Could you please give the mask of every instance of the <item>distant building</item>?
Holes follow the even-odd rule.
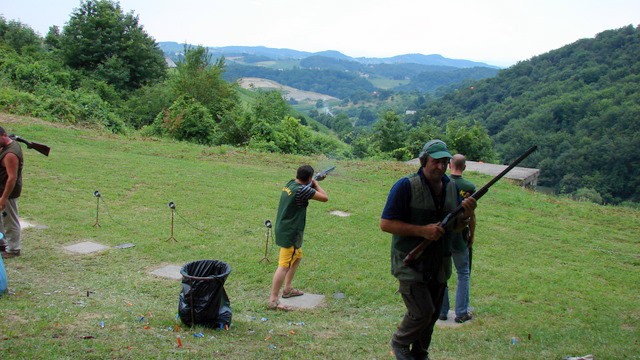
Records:
[[[412,115],[416,114],[417,111],[415,110],[406,110],[405,113],[405,115]]]
[[[516,166],[505,175],[504,178],[509,179],[521,186],[525,187],[536,188],[538,178],[540,174],[540,169],[532,168],[518,167]],[[492,176],[496,176],[508,167],[507,165],[492,164],[480,162],[468,161],[467,159],[466,164],[466,171],[476,172]],[[406,162],[407,164],[414,165],[420,165],[419,159],[416,158]]]

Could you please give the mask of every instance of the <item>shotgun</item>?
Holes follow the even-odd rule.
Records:
[[[470,196],[478,201],[488,190],[492,186],[517,165],[537,149],[537,145],[534,145],[517,159],[480,189],[475,192]],[[407,254],[403,261],[405,266],[409,265],[414,260],[421,255],[424,250],[432,241],[426,239]],[[454,210],[448,213],[440,223],[440,227],[446,228],[449,224],[457,215],[463,211],[462,205],[458,205]]]
[[[26,144],[28,149],[33,149],[46,156],[48,156],[50,151],[50,147],[46,145],[33,142],[30,142],[16,135],[12,134],[13,135],[9,135],[10,138],[19,142]]]
[[[331,167],[318,173],[315,175],[314,175],[313,179],[317,181],[321,181],[325,179],[327,175],[335,169],[335,166],[331,166]]]

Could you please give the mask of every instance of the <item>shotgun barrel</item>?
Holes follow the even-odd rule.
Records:
[[[514,161],[510,165],[497,175],[481,188],[471,195],[474,199],[479,200],[488,190],[492,186],[503,177],[511,170],[537,149],[537,145],[534,145]],[[424,250],[432,241],[426,239],[420,243],[420,244],[410,251],[404,259],[403,262],[405,266],[410,264],[414,260],[421,255]],[[458,205],[455,209],[446,215],[440,224],[445,229],[457,215],[463,211],[462,205]]]

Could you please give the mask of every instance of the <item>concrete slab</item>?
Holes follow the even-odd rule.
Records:
[[[292,309],[309,309],[318,307],[324,305],[325,295],[313,294],[306,293],[300,296],[289,298],[280,298],[280,303],[285,306],[289,307]]]
[[[349,217],[351,215],[350,213],[338,210],[334,210],[329,212],[331,213],[329,214],[334,215],[340,217]]]
[[[455,320],[455,312],[451,309],[448,313],[447,320],[439,320],[436,322],[436,326],[443,327],[449,327],[453,328],[463,326],[469,323],[475,321],[472,319],[464,323],[456,323]]]
[[[44,225],[40,225],[26,221],[27,220],[20,219],[19,221],[22,229],[34,228],[39,229],[47,229],[48,227]]]
[[[182,276],[180,272],[182,266],[174,265],[166,265],[159,268],[153,269],[150,273],[157,276],[176,280],[181,280]]]
[[[109,247],[94,242],[88,241],[87,241],[64,247],[65,250],[75,253],[82,254],[87,254],[102,251],[109,249]]]
[[[119,249],[125,249],[130,248],[135,246],[135,244],[131,243],[125,243],[123,244],[119,244],[121,245],[114,246],[114,248]]]

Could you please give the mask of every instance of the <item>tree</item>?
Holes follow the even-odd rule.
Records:
[[[389,153],[396,149],[403,147],[406,133],[406,126],[402,121],[398,115],[391,111],[387,111],[383,116],[383,118],[374,125],[374,132],[373,139],[376,144],[378,144],[380,150],[383,152]]]
[[[447,123],[445,141],[450,149],[454,150],[459,153],[464,154],[469,160],[491,162],[495,158],[495,154],[493,150],[493,142],[489,136],[486,129],[482,125],[477,122],[458,120],[452,120]]]
[[[28,26],[18,21],[12,20],[7,22],[4,17],[0,16],[0,43],[4,43],[6,44],[20,54],[38,52],[41,48],[41,40],[37,33]]]
[[[154,39],[147,35],[133,13],[124,14],[119,4],[110,0],[88,0],[82,2],[80,7],[74,10],[60,37],[60,47],[64,61],[68,65],[73,68],[91,72],[98,70],[97,75],[110,84],[119,89],[132,90],[154,82],[164,77],[166,70],[166,65],[163,54]]]
[[[218,59],[214,64],[210,64],[211,57],[207,49],[201,46],[195,47],[185,47],[185,59],[177,64],[176,72],[169,80],[169,85],[177,96],[187,96],[198,101],[210,111],[215,121],[219,121],[225,114],[233,109],[238,102],[235,87],[236,86],[225,81],[222,76],[225,67],[224,58]]]

